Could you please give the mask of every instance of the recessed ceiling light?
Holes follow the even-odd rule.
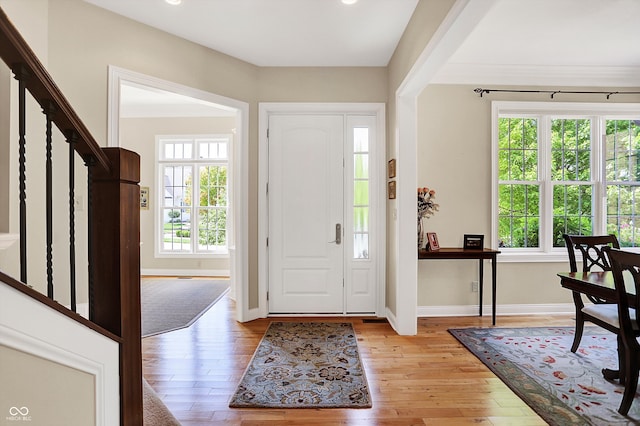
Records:
[[[341,0],[343,4],[347,5],[351,5],[356,3],[359,0]]]
[[[177,5],[181,4],[182,0],[165,0],[166,2],[167,3],[171,5]]]

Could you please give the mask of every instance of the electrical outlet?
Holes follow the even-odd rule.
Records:
[[[478,281],[472,281],[471,284],[471,291],[474,292],[478,292],[479,290],[479,285]]]

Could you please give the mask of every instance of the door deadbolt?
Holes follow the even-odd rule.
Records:
[[[336,243],[337,245],[341,244],[341,224],[339,223],[338,222],[335,226],[335,240],[328,242],[331,243]]]

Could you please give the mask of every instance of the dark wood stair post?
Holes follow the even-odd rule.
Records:
[[[120,383],[121,425],[143,425],[141,332],[140,285],[140,221],[139,204],[140,156],[134,152],[119,148],[102,148],[112,164],[109,173],[99,168],[93,169],[89,209],[92,215],[91,230],[91,265],[94,277],[94,308],[91,314],[94,322],[122,338],[120,364]]]

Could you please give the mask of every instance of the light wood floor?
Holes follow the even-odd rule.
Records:
[[[226,296],[189,328],[143,339],[143,374],[169,408],[183,425],[439,425],[542,425],[546,424],[475,357],[465,349],[447,332],[447,328],[478,327],[491,327],[490,317],[419,318],[417,336],[398,336],[387,323],[363,323],[362,318],[322,318],[323,321],[351,321],[354,326],[373,401],[372,409],[230,409],[228,402],[271,319],[262,319],[243,324],[236,322],[233,315],[234,302]],[[556,326],[573,326],[573,316],[497,317],[497,327]],[[292,318],[297,321],[306,319]]]

